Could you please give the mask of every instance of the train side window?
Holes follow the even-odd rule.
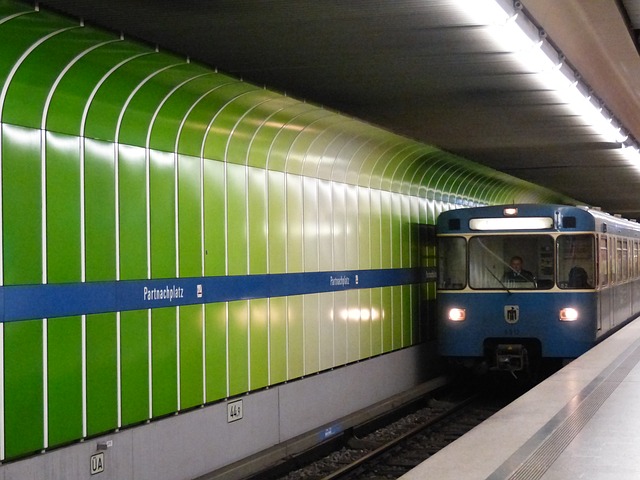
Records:
[[[616,242],[616,270],[618,274],[618,282],[624,282],[627,278],[627,274],[625,266],[627,258],[627,252],[625,246],[625,241],[619,238]]]
[[[438,288],[443,289],[463,289],[466,285],[466,261],[467,257],[466,248],[466,240],[462,237],[440,237],[438,241]]]
[[[557,238],[558,260],[558,287],[565,289],[584,289],[593,288],[596,279],[595,275],[596,269],[595,270],[594,245],[595,243],[593,235],[562,235]]]
[[[605,286],[609,283],[608,266],[608,240],[606,236],[602,235],[599,239],[599,279],[598,286]]]
[[[608,242],[609,262],[609,284],[615,284],[617,280],[616,261],[616,243],[614,239],[610,237]]]
[[[634,278],[637,278],[639,274],[638,255],[638,241],[634,239],[633,244],[633,256],[632,260],[633,268],[633,274]]]

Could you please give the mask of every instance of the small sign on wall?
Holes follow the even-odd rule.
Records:
[[[227,416],[228,423],[234,422],[243,419],[243,405],[242,400],[236,400],[238,401],[231,402],[227,404],[227,408],[228,418]]]
[[[93,475],[100,473],[104,471],[104,452],[100,452],[95,454],[90,457],[90,474]]]

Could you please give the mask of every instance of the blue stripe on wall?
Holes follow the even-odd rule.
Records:
[[[420,283],[424,278],[423,270],[418,268],[387,269],[262,275],[185,278],[107,282],[6,286],[0,288],[0,321],[5,322],[30,319],[47,318],[109,312],[146,309],[173,306],[232,301],[237,300],[288,296],[346,290],[384,287]]]

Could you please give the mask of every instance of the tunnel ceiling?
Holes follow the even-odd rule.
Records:
[[[640,218],[640,166],[625,159],[618,144],[600,141],[549,91],[541,88],[534,77],[488,41],[484,29],[469,21],[453,0],[184,0],[48,0],[39,4],[85,21],[184,56],[256,84],[353,116],[560,192],[586,203],[629,218]],[[522,0],[523,8],[588,86],[635,138],[640,141],[640,58],[637,47],[640,10],[640,0]]]

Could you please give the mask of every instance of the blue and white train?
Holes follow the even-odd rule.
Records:
[[[486,364],[489,368],[514,372],[527,369],[542,359],[570,359],[579,356],[604,337],[640,314],[640,224],[587,207],[522,204],[458,209],[445,212],[438,217],[438,334],[440,355],[469,364]]]

